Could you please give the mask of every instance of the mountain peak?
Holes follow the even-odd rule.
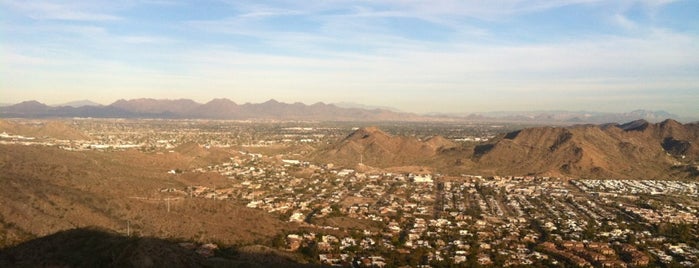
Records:
[[[99,106],[103,105],[86,99],[84,100],[73,101],[56,105],[53,106],[59,107],[63,107],[67,106],[68,107],[72,107],[77,108],[87,106]]]
[[[233,104],[231,105],[235,105],[237,104],[233,101],[229,99],[225,98],[215,98],[205,104],[207,105],[211,105],[215,104],[219,105],[223,104],[228,105]]]
[[[660,123],[660,125],[664,127],[669,126],[678,126],[682,125],[681,123],[673,119],[668,118]]]
[[[414,137],[388,134],[375,126],[360,128],[354,131],[345,138],[330,145],[326,148],[322,149],[315,153],[315,158],[347,166],[352,166],[358,163],[364,163],[370,166],[386,167],[391,166],[412,165],[433,159],[442,149],[453,147],[457,145],[449,141],[439,137],[435,137],[422,141]]]
[[[23,107],[46,107],[48,106],[44,104],[35,100],[31,100],[29,101],[25,101],[14,105],[14,106]]]
[[[29,101],[25,101],[8,107],[3,107],[3,109],[7,111],[16,115],[27,114],[38,113],[43,114],[47,112],[50,107],[44,104],[34,100]]]
[[[366,127],[360,128],[351,133],[346,139],[364,139],[366,138],[379,136],[386,137],[390,137],[391,135],[374,126],[368,126],[370,127]]]
[[[650,124],[649,122],[644,119],[641,119],[633,121],[619,125],[617,126],[625,131],[642,131],[646,129]]]
[[[435,135],[425,140],[424,142],[434,148],[445,148],[456,147],[456,144],[450,140],[445,138],[444,137],[439,135]]]

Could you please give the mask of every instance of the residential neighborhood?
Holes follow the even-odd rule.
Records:
[[[319,262],[330,265],[383,266],[387,264],[431,265],[438,266],[449,264],[511,266],[538,264],[551,265],[567,264],[600,267],[641,267],[659,263],[692,266],[697,264],[697,248],[686,243],[676,243],[682,239],[671,231],[662,230],[667,223],[696,227],[699,205],[696,199],[699,183],[683,181],[617,180],[582,180],[566,178],[524,176],[506,176],[488,177],[473,175],[449,177],[438,174],[388,173],[361,172],[356,170],[333,168],[331,164],[314,164],[306,162],[274,159],[263,155],[241,152],[241,157],[219,165],[196,169],[190,172],[216,172],[229,178],[229,184],[208,188],[194,185],[191,189],[177,189],[181,194],[233,202],[245,202],[247,207],[263,210],[293,222],[302,223],[316,231],[288,234],[285,239],[287,250],[304,250],[316,254]],[[324,219],[355,219],[354,225],[334,226]],[[299,173],[312,174],[307,178],[300,178],[290,174]]]

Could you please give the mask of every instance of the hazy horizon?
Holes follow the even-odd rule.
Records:
[[[301,102],[307,104],[348,102],[372,106],[388,106],[407,112],[467,113],[497,111],[563,110],[572,111],[628,112],[639,109],[661,110],[684,116],[699,117],[699,54],[697,50],[699,25],[692,11],[699,8],[697,1],[578,1],[521,1],[513,0],[482,3],[457,1],[330,1],[318,3],[300,3],[293,1],[217,1],[195,2],[147,1],[35,1],[29,2],[1,1],[0,33],[3,37],[0,62],[2,103],[36,100],[51,105],[86,99],[107,105],[119,99],[151,98],[160,99],[190,99],[203,103],[215,98],[227,98],[239,103],[260,103],[272,99],[287,103]]]
[[[419,115],[443,115],[456,116],[479,115],[496,117],[511,116],[529,116],[546,114],[567,113],[588,113],[591,115],[599,115],[628,114],[636,112],[640,112],[667,113],[672,116],[665,119],[679,119],[688,122],[699,119],[695,117],[664,110],[653,110],[641,108],[623,111],[605,111],[583,110],[546,109],[518,110],[490,110],[463,112],[413,112],[401,110],[397,108],[389,106],[380,106],[366,105],[361,103],[347,102],[326,102],[320,101],[315,103],[293,102],[285,102],[274,99],[258,102],[239,102],[226,98],[217,98],[205,101],[200,101],[184,98],[171,99],[161,98],[146,98],[124,99],[123,98],[106,103],[100,103],[87,99],[77,100],[60,103],[47,103],[40,100],[27,100],[17,103],[0,103],[0,107],[5,106],[10,106],[26,102],[36,101],[45,105],[56,107],[65,106],[71,106],[76,107],[94,105],[108,106],[122,100],[131,101],[142,99],[149,99],[161,101],[173,101],[184,100],[193,101],[202,105],[218,99],[227,99],[239,105],[255,104],[259,104],[271,101],[275,101],[287,104],[301,103],[309,106],[317,103],[330,104],[342,108],[379,109],[402,113],[413,113]]]

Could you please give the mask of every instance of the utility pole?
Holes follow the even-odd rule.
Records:
[[[170,210],[170,198],[166,198],[167,206],[167,211],[169,214]]]

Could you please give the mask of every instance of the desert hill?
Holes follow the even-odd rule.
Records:
[[[677,172],[673,168],[678,160],[693,161],[699,159],[699,154],[696,148],[699,141],[699,124],[682,124],[673,120],[667,120],[654,124],[643,120],[639,120],[619,125],[585,125],[562,128],[545,127],[526,129],[505,134],[491,142],[475,148],[473,158],[477,166],[483,169],[497,169],[502,172],[516,174],[544,174],[558,176],[577,176],[603,178],[665,178]]]
[[[206,147],[194,142],[189,142],[177,146],[174,150],[177,154],[177,156],[187,160],[189,163],[181,168],[190,169],[209,165],[211,163],[219,163],[224,162],[230,158],[232,154],[236,154],[222,148],[212,147]]]
[[[179,153],[185,155],[193,157],[199,157],[204,156],[209,154],[209,152],[203,147],[197,143],[193,142],[187,142],[189,143],[184,143],[174,148],[174,151]]]
[[[65,230],[85,226],[96,226],[125,233],[129,220],[132,232],[140,235],[203,241],[210,241],[214,233],[216,241],[224,243],[249,243],[258,239],[269,239],[276,234],[295,227],[267,213],[231,203],[197,198],[180,198],[171,201],[171,212],[166,211],[164,198],[175,197],[159,191],[163,188],[183,189],[190,185],[201,185],[211,187],[224,184],[228,180],[217,174],[189,172],[181,175],[167,174],[168,170],[179,168],[185,170],[192,161],[192,157],[173,153],[159,154],[144,153],[134,150],[119,152],[106,152],[92,151],[70,152],[53,147],[39,146],[0,145],[0,204],[0,224],[5,227],[0,230],[0,247]]]
[[[0,120],[0,131],[5,132],[9,134],[18,134],[23,133],[26,131],[26,127],[23,125],[7,120]]]
[[[438,136],[433,137],[424,141],[411,137],[394,136],[383,131],[375,127],[368,127],[358,129],[340,141],[316,152],[313,157],[319,160],[326,160],[345,165],[352,165],[362,162],[370,166],[387,167],[399,165],[410,165],[428,160],[438,154],[440,150],[455,147],[456,144],[442,137]]]
[[[91,138],[84,133],[61,122],[53,121],[49,121],[44,123],[34,132],[34,136],[39,137],[48,136],[56,139],[71,140],[88,140]]]
[[[671,119],[658,123],[650,123],[642,119],[624,124],[580,125],[568,127],[535,127],[503,134],[488,142],[476,145],[458,144],[438,136],[422,141],[412,137],[393,136],[374,127],[358,129],[343,139],[313,153],[310,157],[318,162],[339,164],[348,167],[353,167],[361,161],[368,165],[383,168],[403,166],[429,166],[442,173],[451,174],[514,175],[536,175],[570,177],[603,178],[684,178],[699,177],[699,172],[695,167],[699,157],[699,123],[682,124]]]
[[[70,126],[63,122],[57,121],[40,122],[35,124],[23,124],[14,122],[7,120],[0,120],[0,132],[5,132],[12,135],[20,135],[28,137],[38,137],[36,138],[48,137],[56,139],[69,140],[90,140],[91,138],[86,134]]]

